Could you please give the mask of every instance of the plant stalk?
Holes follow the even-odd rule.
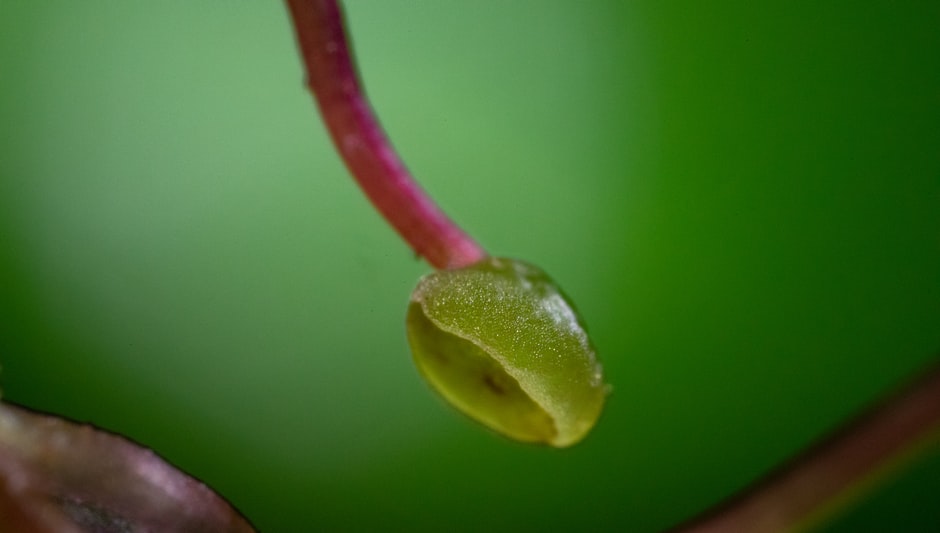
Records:
[[[345,30],[342,10],[337,0],[287,0],[298,43],[306,68],[308,84],[314,95],[335,146],[349,170],[372,203],[417,254],[439,269],[460,268],[486,258],[484,250],[443,213],[415,181],[395,152],[370,106],[357,74],[352,51]]]
[[[734,497],[675,529],[672,533],[766,533],[800,530],[811,527],[868,488],[879,478],[940,436],[940,363],[927,371],[922,377]],[[297,39],[307,71],[308,82],[333,141],[347,167],[376,208],[417,253],[438,269],[461,268],[486,258],[484,250],[447,217],[413,179],[384,134],[368,102],[357,75],[352,52],[345,30],[342,11],[337,0],[287,0]]]
[[[706,511],[703,515],[674,529],[672,533],[725,533],[738,532],[761,533],[801,531],[814,527],[834,513],[861,496],[879,481],[915,457],[917,453],[936,443],[940,434],[940,364],[935,364],[914,381],[859,416],[832,434],[726,502]]]

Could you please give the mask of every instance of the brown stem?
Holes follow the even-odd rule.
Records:
[[[394,151],[370,107],[357,75],[352,52],[344,30],[342,10],[336,0],[287,0],[297,39],[306,67],[309,86],[314,93],[321,113],[336,147],[347,167],[376,208],[416,252],[437,268],[457,268],[477,262],[486,256],[484,250],[450,220],[416,183]]]
[[[931,444],[940,434],[940,364],[936,364],[914,382],[869,410],[751,487],[719,506],[675,529],[672,533],[723,533],[738,532],[761,533],[801,530],[816,524],[834,510],[869,487],[876,478],[913,456],[916,451]]]

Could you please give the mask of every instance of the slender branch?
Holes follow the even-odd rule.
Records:
[[[337,0],[287,0],[297,39],[306,67],[309,86],[314,93],[321,113],[335,145],[347,167],[376,208],[416,252],[437,268],[457,268],[477,262],[486,256],[485,252],[444,214],[414,180],[394,151],[370,107],[357,75],[352,52],[344,28],[342,11]]]
[[[800,530],[813,526],[844,504],[859,496],[876,481],[936,441],[940,434],[940,364],[935,364],[914,382],[861,415],[833,434],[730,500],[686,524],[674,529],[672,533],[723,533],[738,532],[763,533]]]

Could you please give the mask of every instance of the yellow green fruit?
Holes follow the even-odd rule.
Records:
[[[566,296],[542,270],[523,261],[501,258],[489,258],[468,267],[434,272],[421,279],[412,295],[407,317],[408,338],[418,370],[440,394],[458,409],[489,428],[514,439],[563,447],[572,445],[582,439],[596,422],[602,410],[609,387],[604,384],[602,370],[582,321]]]

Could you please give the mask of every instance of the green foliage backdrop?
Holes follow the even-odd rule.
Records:
[[[407,350],[403,324],[409,292],[427,266],[415,260],[362,197],[331,149],[303,80],[285,8],[277,2],[87,2],[0,0],[0,358],[5,398],[128,434],[219,490],[263,529],[592,530],[653,531],[679,521],[739,488],[929,361],[940,343],[940,6],[935,2],[562,2],[350,1],[348,15],[366,86],[389,133],[413,172],[450,213],[495,254],[523,257],[545,268],[571,294],[590,326],[614,391],[600,424],[584,443],[564,451],[516,445],[484,431],[445,406],[418,377]],[[831,531],[935,531],[940,521],[940,462],[935,453],[833,525]]]

